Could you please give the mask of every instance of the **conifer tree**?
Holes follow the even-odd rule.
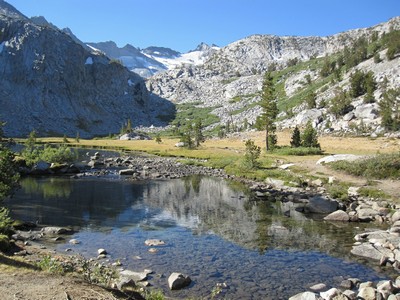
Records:
[[[290,143],[292,148],[296,148],[301,146],[301,136],[300,131],[298,127],[299,126],[296,126],[292,134],[291,142]]]
[[[197,119],[194,125],[194,139],[195,147],[198,147],[200,144],[201,143],[205,141],[205,138],[202,132],[202,128],[203,128],[202,124],[201,119]]]
[[[305,129],[302,136],[302,146],[305,147],[320,148],[320,145],[318,141],[317,132],[313,127],[311,121],[309,120],[306,125]]]
[[[277,145],[276,127],[275,123],[278,113],[277,103],[276,96],[275,87],[272,76],[270,72],[265,72],[264,79],[262,89],[261,101],[260,106],[262,107],[263,111],[261,115],[257,117],[256,123],[256,127],[260,130],[265,130],[266,146],[267,151],[272,149]]]

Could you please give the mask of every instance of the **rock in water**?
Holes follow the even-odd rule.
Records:
[[[189,285],[192,281],[190,277],[186,275],[184,275],[180,273],[173,273],[169,276],[168,280],[168,284],[170,289],[173,290],[178,290],[183,288]]]

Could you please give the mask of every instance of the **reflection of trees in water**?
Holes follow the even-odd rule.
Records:
[[[255,200],[249,195],[247,190],[244,186],[217,178],[196,176],[195,180],[191,177],[184,179],[157,183],[158,187],[154,190],[149,190],[144,200],[146,204],[166,210],[180,223],[184,223],[199,233],[211,231],[226,239],[248,248],[257,249],[261,252],[271,249],[318,250],[331,254],[341,252],[347,255],[346,245],[350,247],[353,243],[352,239],[355,231],[354,224],[345,224],[339,227],[337,225],[320,220],[314,220],[297,211],[287,203],[270,200],[265,201]],[[191,225],[189,219],[194,216],[198,217],[196,223]],[[290,211],[290,218],[285,215],[285,211]]]
[[[72,189],[72,185],[70,181],[63,178],[59,178],[53,177],[42,180],[31,177],[25,177],[21,182],[21,186],[27,193],[34,194],[42,194],[44,199],[55,198],[67,198],[70,196]]]

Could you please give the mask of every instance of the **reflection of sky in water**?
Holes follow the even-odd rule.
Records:
[[[227,298],[256,299],[285,299],[289,296],[305,289],[308,285],[320,282],[332,283],[332,278],[349,277],[374,280],[379,276],[372,269],[350,262],[349,249],[353,242],[352,238],[357,230],[349,224],[342,227],[321,221],[314,221],[293,213],[291,218],[284,217],[284,212],[291,208],[279,202],[258,202],[251,200],[244,189],[219,179],[192,177],[179,180],[144,182],[131,182],[90,178],[79,180],[63,178],[27,178],[23,180],[21,189],[12,200],[5,203],[10,207],[15,218],[58,226],[75,226],[81,230],[73,236],[83,242],[78,245],[58,245],[60,250],[70,247],[77,253],[90,257],[96,255],[97,248],[105,248],[110,252],[112,260],[122,259],[125,267],[139,271],[144,268],[151,268],[158,274],[168,274],[175,271],[189,273],[196,283],[189,288],[178,292],[165,291],[168,295],[178,297],[207,297],[217,282],[228,282]],[[144,241],[149,238],[160,238],[168,243],[155,254],[149,253]],[[151,282],[162,288],[166,287],[166,279],[154,275]],[[137,255],[143,260],[136,260]]]

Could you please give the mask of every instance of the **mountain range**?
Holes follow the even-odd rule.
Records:
[[[0,0],[0,85],[0,119],[6,121],[5,134],[11,136],[25,136],[34,129],[41,135],[61,135],[89,137],[117,132],[129,119],[133,126],[166,126],[183,109],[192,109],[195,116],[206,113],[205,124],[209,130],[231,123],[237,128],[253,124],[261,111],[259,104],[263,75],[267,70],[274,70],[280,95],[278,105],[280,109],[279,126],[285,128],[303,124],[310,119],[319,130],[347,131],[360,126],[367,126],[369,131],[378,133],[382,130],[379,112],[379,104],[384,91],[382,87],[398,89],[400,85],[399,67],[400,59],[398,55],[391,59],[385,59],[387,48],[375,48],[378,61],[370,57],[343,71],[337,79],[321,76],[321,69],[324,61],[333,60],[347,49],[354,47],[360,40],[382,39],[389,33],[400,29],[400,18],[398,17],[372,27],[352,30],[327,37],[306,37],[263,35],[253,35],[222,47],[202,43],[192,51],[183,54],[168,48],[152,46],[142,50],[129,44],[121,48],[111,41],[98,43],[82,42],[68,28],[60,30],[43,17],[28,18],[6,2]],[[356,70],[372,72],[377,83],[373,103],[364,103],[363,96],[351,98],[351,108],[346,115],[334,115],[331,111],[332,101],[338,90],[349,90],[351,76]],[[306,95],[311,92],[315,93],[315,107],[309,108],[305,103]]]

